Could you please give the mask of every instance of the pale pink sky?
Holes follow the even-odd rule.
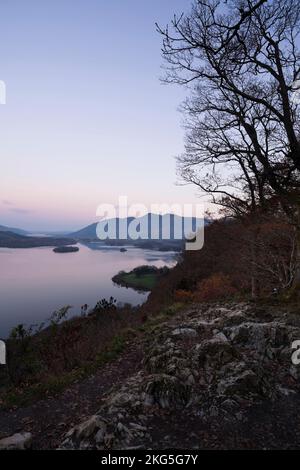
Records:
[[[185,0],[155,0],[148,2],[133,0],[77,0],[54,0],[50,2],[11,0],[0,4],[0,79],[7,83],[7,105],[0,105],[0,154],[1,164],[0,187],[0,224],[16,226],[31,230],[66,230],[78,228],[95,220],[97,207],[101,202],[117,204],[119,195],[127,195],[130,202],[151,203],[183,203],[198,202],[195,187],[176,187],[175,156],[183,151],[183,132],[181,128],[181,117],[177,109],[185,94],[184,90],[163,86],[159,80],[162,62],[160,54],[161,40],[155,30],[155,20],[165,25],[174,13],[186,10],[189,3]]]

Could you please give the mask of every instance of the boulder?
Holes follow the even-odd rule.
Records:
[[[107,426],[107,424],[100,416],[96,415],[92,416],[92,417],[75,428],[75,433],[78,438],[84,439],[88,438],[97,431],[98,433],[100,429],[102,433],[105,434]]]
[[[179,381],[176,377],[172,377],[165,374],[157,374],[149,377],[144,384],[145,402],[148,405],[153,405],[158,404],[162,408],[182,408],[187,404],[190,397],[190,386]]]
[[[206,340],[196,346],[196,351],[195,355],[199,363],[200,367],[211,367],[216,368],[233,361],[233,360],[239,356],[237,352],[228,341],[226,337],[216,335],[213,339]]]
[[[261,394],[260,383],[258,376],[251,370],[246,370],[224,377],[219,383],[217,387],[217,391],[219,395],[224,395],[228,397],[247,397],[252,394],[256,394],[257,395]]]
[[[153,448],[152,435],[153,417],[167,416],[177,408],[182,419],[186,416],[200,417],[204,420],[219,419],[244,419],[247,408],[264,401],[299,393],[300,369],[291,363],[292,350],[291,345],[293,340],[300,339],[300,323],[289,324],[285,316],[258,309],[252,305],[227,303],[223,305],[203,305],[195,306],[183,316],[175,317],[152,329],[142,345],[145,352],[141,368],[123,382],[110,390],[97,414],[75,428],[67,436],[61,448],[78,449],[100,449]]]
[[[197,332],[195,329],[186,327],[179,327],[181,328],[176,328],[172,333],[173,336],[190,337],[195,337],[197,336]]]
[[[32,437],[31,433],[25,432],[20,432],[22,433],[17,433],[9,437],[0,440],[0,450],[25,450],[30,448],[31,447]]]
[[[243,346],[251,347],[255,351],[263,353],[269,345],[274,348],[282,348],[288,344],[288,338],[286,326],[278,322],[267,322],[262,323],[252,322],[246,322],[233,327],[224,328],[226,334],[229,335],[230,340],[235,344],[239,344]]]

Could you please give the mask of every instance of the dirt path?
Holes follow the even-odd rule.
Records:
[[[94,375],[82,381],[71,386],[58,396],[45,399],[38,402],[30,406],[11,411],[0,411],[0,435],[10,435],[20,431],[24,431],[31,432],[33,436],[33,449],[45,449],[56,448],[61,441],[61,438],[71,427],[90,415],[95,413],[99,408],[104,395],[110,388],[134,373],[139,368],[142,357],[141,345],[135,343],[128,346],[122,354],[120,358],[108,364],[102,368]]]
[[[202,393],[201,385],[197,382],[190,388],[196,399],[189,407],[175,406],[164,407],[159,405],[158,398],[166,396],[163,389],[156,388],[155,401],[147,407],[142,423],[147,432],[135,435],[131,445],[140,445],[148,449],[300,449],[300,422],[299,418],[300,396],[298,385],[287,389],[286,394],[274,395],[277,401],[272,401],[273,393],[262,399],[260,382],[253,383],[250,395],[245,398],[243,384],[241,388],[237,387],[232,394],[228,388],[228,395],[234,406],[225,413],[223,408],[215,406],[218,389],[216,382],[214,387],[209,386],[207,395]],[[145,372],[144,382],[138,385],[136,394],[143,393],[145,383],[154,383],[147,370],[141,363],[143,356],[143,350],[148,344],[142,336],[128,344],[118,359],[108,364],[92,376],[71,386],[58,396],[39,401],[33,405],[10,411],[0,411],[0,434],[10,435],[19,431],[31,432],[33,436],[33,449],[51,449],[59,446],[65,433],[100,409],[105,396],[112,386],[121,385],[138,371]],[[205,340],[211,328],[209,321],[219,315],[208,309],[207,318],[200,309],[189,312],[183,317],[179,315],[161,326],[161,330],[152,336],[154,349],[146,353],[159,362],[152,362],[156,367],[150,374],[167,374],[174,363],[176,373],[176,359],[181,358],[177,374],[186,366],[198,368],[203,375],[216,367],[221,368],[220,362],[213,362],[211,366],[201,369],[199,360],[195,363],[192,356],[196,343],[214,341],[215,333],[210,333],[213,339]],[[257,352],[254,345],[246,348],[243,337],[236,347],[239,353],[235,353],[229,367],[224,369],[228,373],[216,379],[224,381],[241,376],[235,361],[243,365],[250,358],[248,365],[251,369],[261,361],[261,356],[250,355]],[[283,384],[286,388],[287,367],[285,363],[279,368],[269,361],[264,368],[264,379],[273,388]],[[122,422],[128,429],[132,423],[139,424],[136,410],[129,402],[124,405],[125,417]],[[277,322],[257,322],[256,317],[250,316],[253,326],[267,332],[270,324],[279,329]],[[245,325],[239,306],[227,311],[227,320],[233,321],[233,313],[241,325]],[[185,337],[193,332],[199,317],[201,321],[200,334]],[[219,351],[227,351],[227,341],[219,340]],[[122,394],[130,393],[134,384],[127,381],[127,388]],[[219,320],[219,329],[225,331],[223,316]],[[176,330],[176,350],[168,338],[173,338]],[[89,437],[92,447],[95,433]],[[216,358],[212,351],[209,359]],[[162,361],[166,356],[170,361]],[[236,370],[236,375],[232,375],[232,370]],[[247,321],[251,313],[247,312]],[[159,347],[166,344],[166,348]],[[237,408],[234,403],[240,404]]]
[[[300,423],[297,411],[300,406],[300,398],[297,394],[273,403],[265,403],[256,405],[250,408],[242,421],[236,420],[233,416],[231,421],[223,420],[218,417],[204,421],[198,417],[190,416],[188,412],[160,411],[157,416],[152,416],[148,424],[152,437],[151,448],[156,449],[172,448],[217,449],[300,449]],[[10,435],[21,430],[31,432],[33,436],[33,449],[54,449],[61,443],[63,435],[73,426],[98,411],[104,396],[112,386],[120,383],[140,369],[142,356],[142,345],[135,343],[128,346],[120,358],[105,366],[94,375],[82,381],[71,386],[58,396],[39,401],[33,405],[12,411],[0,411],[0,433]]]
[[[234,414],[230,420],[219,417],[212,417],[204,421],[200,417],[191,416],[188,412],[182,413],[170,413],[154,417],[149,423],[153,440],[152,449],[168,449],[172,448],[181,449],[214,450],[262,450],[266,449],[281,450],[300,450],[300,423],[298,411],[300,406],[300,398],[297,394],[280,399],[273,403],[267,402],[254,405],[245,413],[242,420],[237,420]]]

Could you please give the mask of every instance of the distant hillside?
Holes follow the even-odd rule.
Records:
[[[29,233],[24,230],[16,228],[8,227],[1,225],[0,226],[0,232],[12,232],[16,234],[22,235],[26,235]]]
[[[102,221],[100,222],[98,227],[98,223],[94,223],[68,235],[78,240],[99,240],[97,233],[97,227],[103,228],[109,224],[116,224],[116,240],[110,239],[111,242],[117,241],[132,241],[136,242],[139,241],[140,243],[148,241],[181,241],[185,239],[183,227],[187,227],[189,223],[193,231],[202,224],[202,220],[194,218],[184,218],[173,214],[159,215],[149,213],[149,214],[139,218],[128,217],[127,219],[119,219],[119,218]],[[136,240],[129,238],[129,240],[125,240],[119,237],[120,220],[125,221],[125,225],[128,229],[129,225],[134,221],[134,225],[138,226],[137,230],[143,232],[143,227],[147,226],[144,224],[148,222],[148,232],[141,234],[140,240]],[[153,226],[152,221],[155,220],[155,227]]]
[[[97,224],[98,223],[94,223],[81,229],[75,232],[69,234],[67,235],[78,239],[88,239],[93,240],[97,238],[96,232]]]
[[[29,248],[47,246],[52,247],[56,247],[76,244],[77,242],[75,240],[67,238],[40,237],[34,237],[21,235],[8,231],[0,231],[0,247],[5,248]]]

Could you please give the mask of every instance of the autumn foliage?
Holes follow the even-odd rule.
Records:
[[[162,305],[174,301],[178,302],[209,301],[231,298],[237,295],[244,297],[262,296],[267,297],[272,295],[274,291],[283,292],[290,287],[294,274],[296,265],[295,230],[280,217],[271,217],[248,220],[223,219],[215,221],[206,228],[205,235],[205,243],[203,249],[199,251],[185,251],[179,263],[168,275],[161,279],[159,286],[152,291],[146,307],[150,311],[159,310]]]
[[[234,287],[230,276],[219,273],[215,273],[208,278],[203,280],[198,283],[196,291],[194,295],[194,300],[198,302],[224,299],[232,297],[233,295],[237,293],[237,289]]]

